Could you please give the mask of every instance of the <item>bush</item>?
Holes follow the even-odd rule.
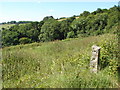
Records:
[[[104,68],[108,66],[109,68],[108,72],[113,75],[113,74],[117,73],[118,61],[118,44],[116,36],[109,36],[109,38],[105,38],[100,42],[99,43],[100,48],[101,46],[100,57],[100,63],[101,61],[100,65],[101,69],[106,69]]]
[[[31,42],[31,39],[27,38],[28,37],[24,37],[19,39],[20,44],[26,44]]]
[[[74,31],[71,31],[67,33],[67,38],[74,38],[75,36],[75,35]]]

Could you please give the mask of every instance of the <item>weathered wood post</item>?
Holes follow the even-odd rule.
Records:
[[[92,56],[90,62],[90,72],[97,73],[98,71],[99,58],[100,54],[100,47],[99,47],[95,45],[93,45],[92,48]]]

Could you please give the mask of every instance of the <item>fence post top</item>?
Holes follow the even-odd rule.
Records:
[[[93,44],[92,49],[98,50],[102,48],[96,45],[94,45]]]

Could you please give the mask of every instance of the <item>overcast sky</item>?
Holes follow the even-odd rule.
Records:
[[[89,11],[91,12],[97,9],[97,8],[101,8],[103,9],[105,8],[110,9],[108,8],[115,6],[113,5],[118,5],[118,0],[96,0],[96,3],[95,0],[0,0],[0,22],[5,22],[14,20],[17,21],[40,21],[46,16],[53,16],[55,18],[65,17],[69,17],[74,15],[78,15],[84,11]]]

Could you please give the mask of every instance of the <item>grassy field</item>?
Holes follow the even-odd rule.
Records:
[[[0,30],[2,30],[2,28],[8,29],[9,28],[15,25],[16,24],[2,24],[4,25],[0,25]],[[27,25],[25,24],[18,24],[21,25]],[[27,24],[29,24],[28,22]]]
[[[63,18],[65,19],[58,19],[58,21],[63,21],[67,19],[68,18]],[[79,17],[80,16],[76,16],[75,19],[78,19]]]
[[[84,38],[80,38],[68,39],[60,41],[47,42],[41,43],[35,43],[23,45],[20,45],[8,47],[3,48],[2,53],[3,51],[2,69],[3,67],[3,87],[6,88],[114,88],[118,87],[118,76],[116,72],[116,62],[114,56],[115,50],[117,46],[116,45],[117,42],[116,35],[110,34],[106,34],[104,35],[96,36],[92,36]],[[91,54],[91,48],[93,44],[100,46],[101,48],[101,54],[100,58],[102,62],[106,62],[108,60],[114,60],[110,62],[113,64],[110,64],[96,74],[92,73],[89,72],[89,65]]]
[[[11,28],[9,27],[16,25],[14,24],[3,24],[5,25],[0,25],[0,30],[3,28]]]

